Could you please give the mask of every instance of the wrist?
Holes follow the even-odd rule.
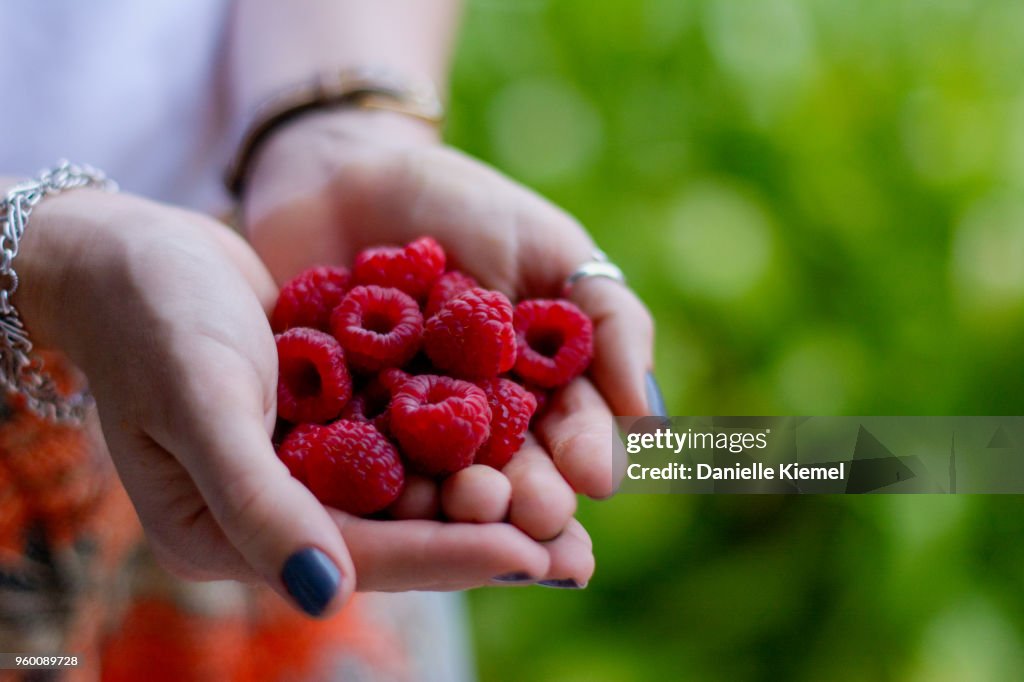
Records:
[[[65,334],[66,322],[77,306],[70,294],[81,289],[83,270],[88,269],[95,247],[88,235],[96,231],[87,216],[94,215],[101,221],[109,212],[113,196],[99,189],[82,188],[44,199],[35,209],[29,219],[14,266],[19,276],[19,286],[12,299],[29,332],[32,342],[38,347],[69,351],[73,335]]]
[[[338,71],[321,72],[311,79],[288,87],[265,99],[254,111],[227,169],[225,180],[228,190],[238,198],[243,194],[255,157],[270,137],[286,125],[314,113],[341,114],[341,120],[348,120],[347,111],[362,110],[392,112],[402,114],[404,118],[418,119],[432,126],[439,126],[444,116],[444,108],[433,85],[426,81],[416,82],[383,69],[351,68]],[[390,116],[367,116],[373,122],[392,120]],[[333,119],[337,116],[320,116],[312,120]],[[408,130],[403,123],[399,130]]]
[[[365,166],[360,160],[379,157],[379,152],[397,152],[436,147],[441,144],[441,136],[435,125],[394,111],[345,108],[311,111],[277,128],[264,142],[253,157],[242,196],[242,225],[248,233],[253,224],[284,203],[310,196],[329,184],[334,183],[342,174]],[[354,178],[348,177],[345,186],[352,186]]]

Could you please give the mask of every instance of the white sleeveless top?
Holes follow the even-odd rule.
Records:
[[[230,0],[6,0],[0,4],[0,26],[4,27],[0,53],[0,176],[31,176],[62,158],[96,166],[118,181],[123,190],[201,210],[222,211],[228,204],[220,179],[233,145],[225,88],[226,32],[231,6]]]

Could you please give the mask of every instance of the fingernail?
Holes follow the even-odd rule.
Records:
[[[575,579],[553,579],[551,580],[545,580],[535,583],[538,585],[551,588],[568,589],[583,589],[587,585],[578,583]]]
[[[491,581],[503,583],[521,583],[532,582],[536,579],[527,573],[523,572],[512,572],[493,577]]]
[[[284,564],[281,575],[282,580],[288,592],[305,612],[312,616],[318,616],[322,614],[339,589],[341,580],[340,571],[327,555],[317,548],[306,548],[291,555]]]
[[[666,417],[668,416],[663,395],[653,372],[647,371],[645,379],[645,385],[648,408],[648,412],[650,416]]]

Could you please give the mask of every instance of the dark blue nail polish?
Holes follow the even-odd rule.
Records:
[[[587,585],[578,583],[575,579],[552,579],[540,581],[536,585],[553,588],[566,589],[582,589]]]
[[[658,383],[652,372],[648,371],[645,378],[645,385],[648,408],[648,412],[649,416],[667,417],[668,415],[664,399]]]
[[[291,555],[285,563],[280,576],[288,592],[305,612],[312,616],[318,616],[322,614],[339,589],[341,580],[340,571],[327,555],[317,548],[306,548]]]
[[[527,573],[523,572],[512,572],[493,577],[491,581],[502,583],[521,583],[534,582],[535,578]]]

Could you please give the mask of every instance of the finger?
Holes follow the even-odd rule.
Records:
[[[539,540],[546,540],[556,537],[565,527],[576,510],[576,498],[572,489],[556,468],[550,456],[540,447],[535,438],[529,435],[521,450],[515,454],[502,471],[511,484],[512,492],[509,513],[509,521],[530,536]]]
[[[648,396],[647,374],[653,368],[653,346],[654,330],[653,321],[647,309],[635,294],[621,283],[605,278],[596,277],[579,280],[571,287],[570,298],[592,319],[594,326],[594,357],[588,371],[615,415],[647,415],[659,409],[654,398]]]
[[[524,580],[533,580],[548,573],[549,554],[546,549],[509,524],[503,523],[481,524],[446,523],[434,521],[378,521],[359,518],[331,510],[350,548],[359,580],[357,588],[361,591],[460,590],[491,584],[494,579],[511,575],[522,576]]]
[[[596,498],[603,498],[611,495],[614,489],[612,446],[612,416],[605,401],[587,378],[580,377],[553,395],[546,412],[537,424],[536,432],[559,470],[575,491]]]
[[[652,383],[649,397],[647,374],[653,368],[653,321],[646,308],[633,292],[622,284],[606,278],[592,277],[579,280],[572,286],[569,296],[594,322],[595,355],[590,372],[616,415],[647,415],[664,408],[659,397],[654,396],[656,384]],[[525,290],[517,292],[526,296],[558,296],[567,277],[594,256],[595,246],[586,231],[569,215],[538,197],[521,198],[522,222],[531,235],[520,247],[518,258]]]
[[[487,465],[477,464],[463,469],[445,479],[441,491],[441,502],[443,511],[449,520],[457,522],[484,523],[503,521],[508,513],[512,492],[510,482],[502,473]]]
[[[572,519],[564,531],[559,537],[545,545],[549,551],[550,563],[547,576],[537,583],[541,586],[568,589],[579,589],[586,586],[594,572],[595,564],[590,536],[576,519]]]
[[[430,478],[409,474],[406,478],[405,485],[398,499],[387,509],[392,518],[401,520],[422,519],[437,519],[440,509],[438,484]]]
[[[566,589],[582,589],[587,585],[594,572],[595,562],[592,549],[593,545],[590,536],[576,519],[572,519],[563,532],[556,538],[543,544],[549,553],[550,561],[547,574],[534,582],[523,579],[500,581],[511,585],[523,586],[536,585],[546,587]]]
[[[327,511],[303,485],[291,477],[274,452],[265,426],[258,382],[245,382],[245,370],[232,364],[239,362],[230,354],[218,363],[228,381],[212,384],[187,374],[180,380],[182,400],[176,403],[163,427],[153,437],[182,461],[228,540],[267,583],[310,615],[318,616],[333,610],[346,601],[355,584],[354,568],[342,538]]]

